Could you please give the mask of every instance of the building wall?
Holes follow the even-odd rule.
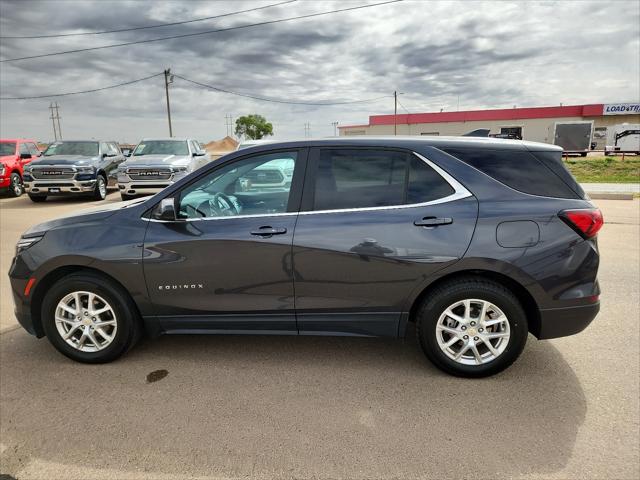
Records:
[[[594,129],[612,126],[623,123],[640,123],[640,115],[608,115],[610,116],[544,118],[486,121],[451,122],[406,124],[397,124],[397,135],[423,135],[458,136],[479,128],[490,128],[491,133],[500,133],[501,127],[522,127],[523,139],[536,142],[553,143],[554,127],[556,123],[591,121],[594,125]],[[394,125],[359,125],[352,127],[344,127],[340,129],[340,135],[394,135]],[[597,148],[604,148],[604,140],[600,140],[597,135],[594,139],[598,144]]]

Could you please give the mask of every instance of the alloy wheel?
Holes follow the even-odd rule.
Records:
[[[436,325],[436,336],[438,345],[446,356],[458,363],[466,365],[480,365],[489,363],[499,357],[505,350],[509,342],[510,334],[510,324],[506,315],[495,305],[490,302],[479,299],[463,299],[447,307],[440,316]]]
[[[12,186],[13,192],[15,197],[18,197],[22,195],[23,191],[23,187],[21,179],[18,175],[13,175],[12,178]]]
[[[106,198],[107,191],[107,187],[105,182],[103,178],[99,175],[97,182],[97,186],[99,193],[99,194],[102,199]]]
[[[57,331],[65,342],[77,350],[84,352],[97,352],[109,346],[113,341],[117,332],[117,319],[113,309],[106,300],[93,292],[77,291],[68,294],[58,302],[55,312],[55,323]]]

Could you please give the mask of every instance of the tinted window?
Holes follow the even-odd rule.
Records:
[[[316,178],[314,210],[322,210],[375,207],[422,203],[446,197],[454,193],[454,189],[434,170],[425,162],[413,155],[403,152],[379,150],[359,150],[325,149],[320,151],[319,163]]]
[[[454,148],[444,148],[442,150],[470,165],[512,188],[525,193],[544,196],[562,198],[578,198],[577,194],[552,170],[534,156],[531,152],[518,150],[458,149]]]
[[[4,142],[0,142],[0,156],[2,156],[15,155],[16,151],[16,143]]]
[[[551,170],[569,186],[573,191],[577,193],[579,197],[583,198],[587,197],[584,191],[564,165],[562,158],[562,152],[558,151],[540,151],[538,152],[530,152],[547,167]]]
[[[316,179],[314,203],[314,210],[322,210],[400,205],[404,203],[404,193],[406,170],[407,154],[393,151],[325,149],[320,151],[320,155]]]
[[[179,215],[184,218],[219,217],[283,213],[287,211],[292,178],[297,156],[296,152],[281,152],[259,155],[237,161],[212,171],[184,189],[180,194]]]
[[[454,193],[454,189],[434,170],[427,164],[412,154],[410,163],[409,178],[406,202],[410,204],[427,202],[448,196]]]

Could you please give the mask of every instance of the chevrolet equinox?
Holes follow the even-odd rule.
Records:
[[[602,216],[562,164],[560,147],[506,139],[460,137],[365,137],[262,144],[235,152],[188,175],[153,196],[32,226],[19,240],[10,273],[18,321],[30,334],[47,338],[63,354],[80,362],[95,363],[112,361],[132,347],[142,335],[199,333],[380,336],[403,337],[411,323],[425,355],[439,368],[454,375],[477,377],[494,374],[509,366],[523,351],[529,332],[540,340],[580,333],[593,320],[599,309],[597,233],[603,223]]]

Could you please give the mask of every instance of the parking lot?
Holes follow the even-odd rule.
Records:
[[[640,201],[597,200],[607,222],[600,234],[602,311],[591,326],[578,336],[540,342],[531,337],[522,357],[508,371],[484,380],[457,379],[441,373],[426,361],[412,335],[404,341],[358,338],[215,336],[177,336],[145,341],[119,361],[106,365],[78,365],[59,354],[43,339],[38,341],[16,326],[7,275],[16,240],[28,226],[73,211],[121,200],[114,191],[101,203],[59,198],[35,205],[26,197],[0,200],[0,328],[0,472],[19,478],[315,478],[638,478],[640,474],[640,330],[638,307],[640,300]]]

